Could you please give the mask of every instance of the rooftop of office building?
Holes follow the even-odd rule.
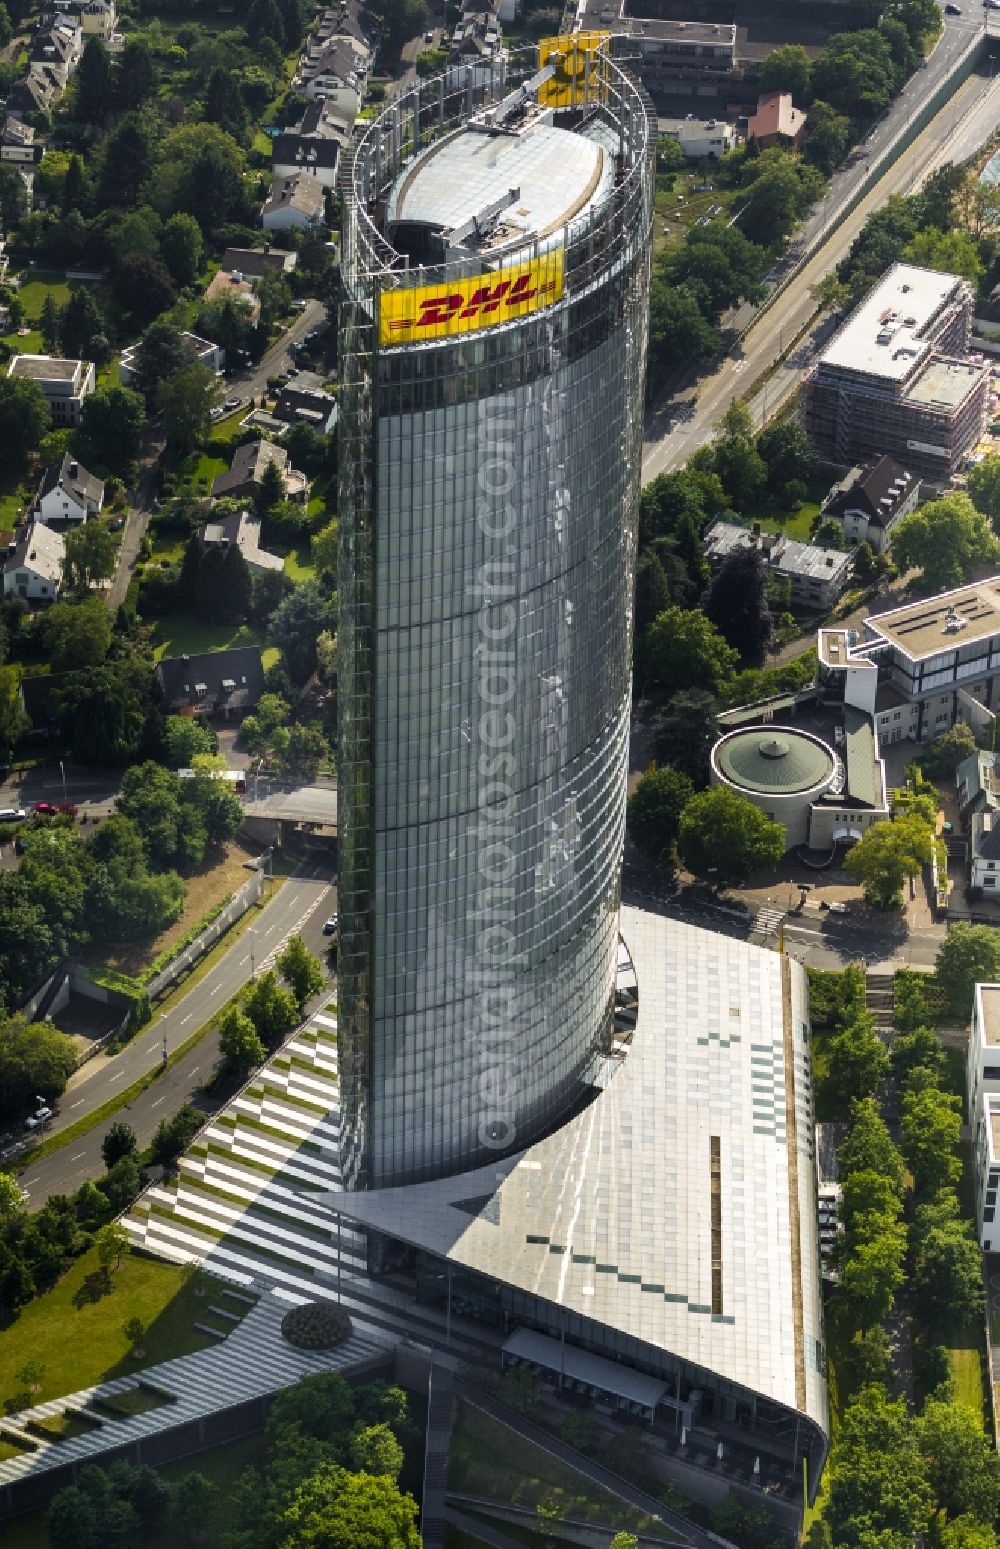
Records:
[[[551,113],[530,99],[514,110],[490,109],[435,144],[405,170],[390,193],[385,223],[394,242],[406,241],[406,228],[424,228],[453,252],[497,250],[551,237],[611,186],[615,175],[612,156],[596,135],[575,132],[553,125]]]
[[[329,1207],[393,1237],[630,1337],[808,1417],[824,1434],[827,1428],[807,1031],[807,986],[800,965],[777,953],[632,907],[622,907],[620,928],[635,967],[639,1008],[631,1048],[595,1100],[555,1132],[522,1152],[467,1173],[413,1186],[325,1196]]]
[[[849,317],[820,356],[820,365],[885,379],[892,382],[902,382],[932,347],[924,335],[946,301],[963,282],[959,276],[896,263]]]
[[[782,726],[758,726],[732,732],[716,744],[712,755],[721,773],[732,783],[758,794],[789,795],[806,792],[820,785],[833,774],[835,763],[834,756],[819,738],[800,730]]]
[[[977,989],[982,1010],[981,1024],[984,1042],[990,1046],[1000,1046],[1000,984],[978,984]]]
[[[982,379],[984,369],[981,364],[937,356],[930,359],[925,367],[907,390],[906,397],[908,401],[951,411],[957,408],[964,402],[972,388]]]
[[[883,638],[914,659],[920,659],[1000,634],[1000,574],[866,619],[866,637],[861,649]]]

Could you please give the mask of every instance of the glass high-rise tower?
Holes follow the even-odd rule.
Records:
[[[656,129],[644,94],[595,36],[550,41],[527,59],[420,84],[356,137],[341,180],[344,211],[341,309],[339,743],[340,904],[339,1025],[345,1184],[358,1188],[394,1185],[451,1174],[523,1147],[566,1117],[585,1099],[611,1036],[618,939],[619,872],[624,838],[633,600]]]

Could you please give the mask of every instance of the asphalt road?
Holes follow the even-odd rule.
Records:
[[[261,911],[250,940],[246,931],[193,989],[162,1016],[155,1017],[119,1055],[109,1058],[99,1056],[80,1069],[60,1101],[59,1111],[48,1134],[54,1134],[98,1108],[160,1063],[164,1037],[169,1051],[178,1047],[251,978],[251,967],[259,973],[289,936],[299,931],[308,945],[325,963],[328,940],[322,936],[322,923],[337,904],[329,857],[308,858]],[[88,1177],[97,1177],[104,1171],[99,1145],[110,1124],[120,1118],[134,1126],[141,1146],[147,1143],[161,1119],[175,1112],[207,1080],[218,1057],[217,1037],[210,1033],[134,1101],[75,1142],[71,1142],[36,1165],[29,1164],[19,1180],[33,1204],[40,1205],[51,1192],[70,1192]]]
[[[741,395],[779,360],[789,346],[809,326],[817,311],[811,289],[843,259],[870,214],[893,193],[912,194],[940,164],[967,158],[994,131],[1000,99],[1000,81],[976,75],[964,82],[916,140],[885,173],[850,216],[839,220],[837,210],[844,207],[865,171],[860,164],[848,171],[833,200],[827,199],[813,218],[832,230],[776,301],[747,332],[740,348],[705,376],[653,407],[647,419],[643,464],[643,482],[679,466],[712,435],[713,428],[733,398]],[[753,405],[759,422],[766,408],[771,413],[799,379],[818,341],[812,340],[796,351],[787,365],[759,393]],[[963,29],[948,27],[927,71],[919,71],[907,89],[918,91],[918,100],[930,91],[943,62],[967,46],[970,22]],[[912,100],[902,106],[912,113]]]

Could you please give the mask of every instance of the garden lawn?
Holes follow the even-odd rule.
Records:
[[[184,613],[167,613],[156,621],[154,658],[215,651],[233,647],[265,644],[261,633],[251,626],[226,624],[212,625]]]
[[[558,1502],[568,1516],[608,1527],[609,1531],[655,1532],[657,1524],[646,1514],[626,1504],[623,1499],[593,1483],[586,1476],[461,1399],[457,1402],[448,1467],[448,1490],[461,1494],[477,1495],[486,1500],[535,1510],[540,1502]]]
[[[777,501],[767,498],[742,513],[745,520],[759,522],[763,530],[783,531],[788,537],[808,542],[812,523],[819,512],[822,500],[828,491],[828,481],[817,477],[809,485],[807,498],[796,512],[782,507]]]
[[[29,1355],[44,1368],[40,1390],[34,1397],[38,1403],[114,1377],[127,1375],[170,1358],[203,1348],[216,1342],[193,1329],[207,1303],[194,1293],[198,1285],[214,1290],[218,1282],[201,1273],[189,1280],[177,1265],[129,1253],[107,1279],[101,1275],[95,1248],[81,1256],[51,1290],[33,1300],[0,1334],[0,1401],[22,1390],[15,1374]],[[129,1357],[130,1342],[121,1330],[124,1322],[136,1316],[146,1325],[141,1360]]]
[[[310,547],[307,540],[285,555],[284,564],[284,571],[296,584],[316,578],[316,570],[310,559]]]

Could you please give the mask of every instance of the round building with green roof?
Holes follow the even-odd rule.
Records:
[[[785,725],[760,725],[731,731],[716,743],[711,757],[712,782],[729,786],[786,828],[786,845],[791,848],[808,842],[810,812],[813,802],[838,785],[842,778],[839,762],[833,750],[817,736]]]

